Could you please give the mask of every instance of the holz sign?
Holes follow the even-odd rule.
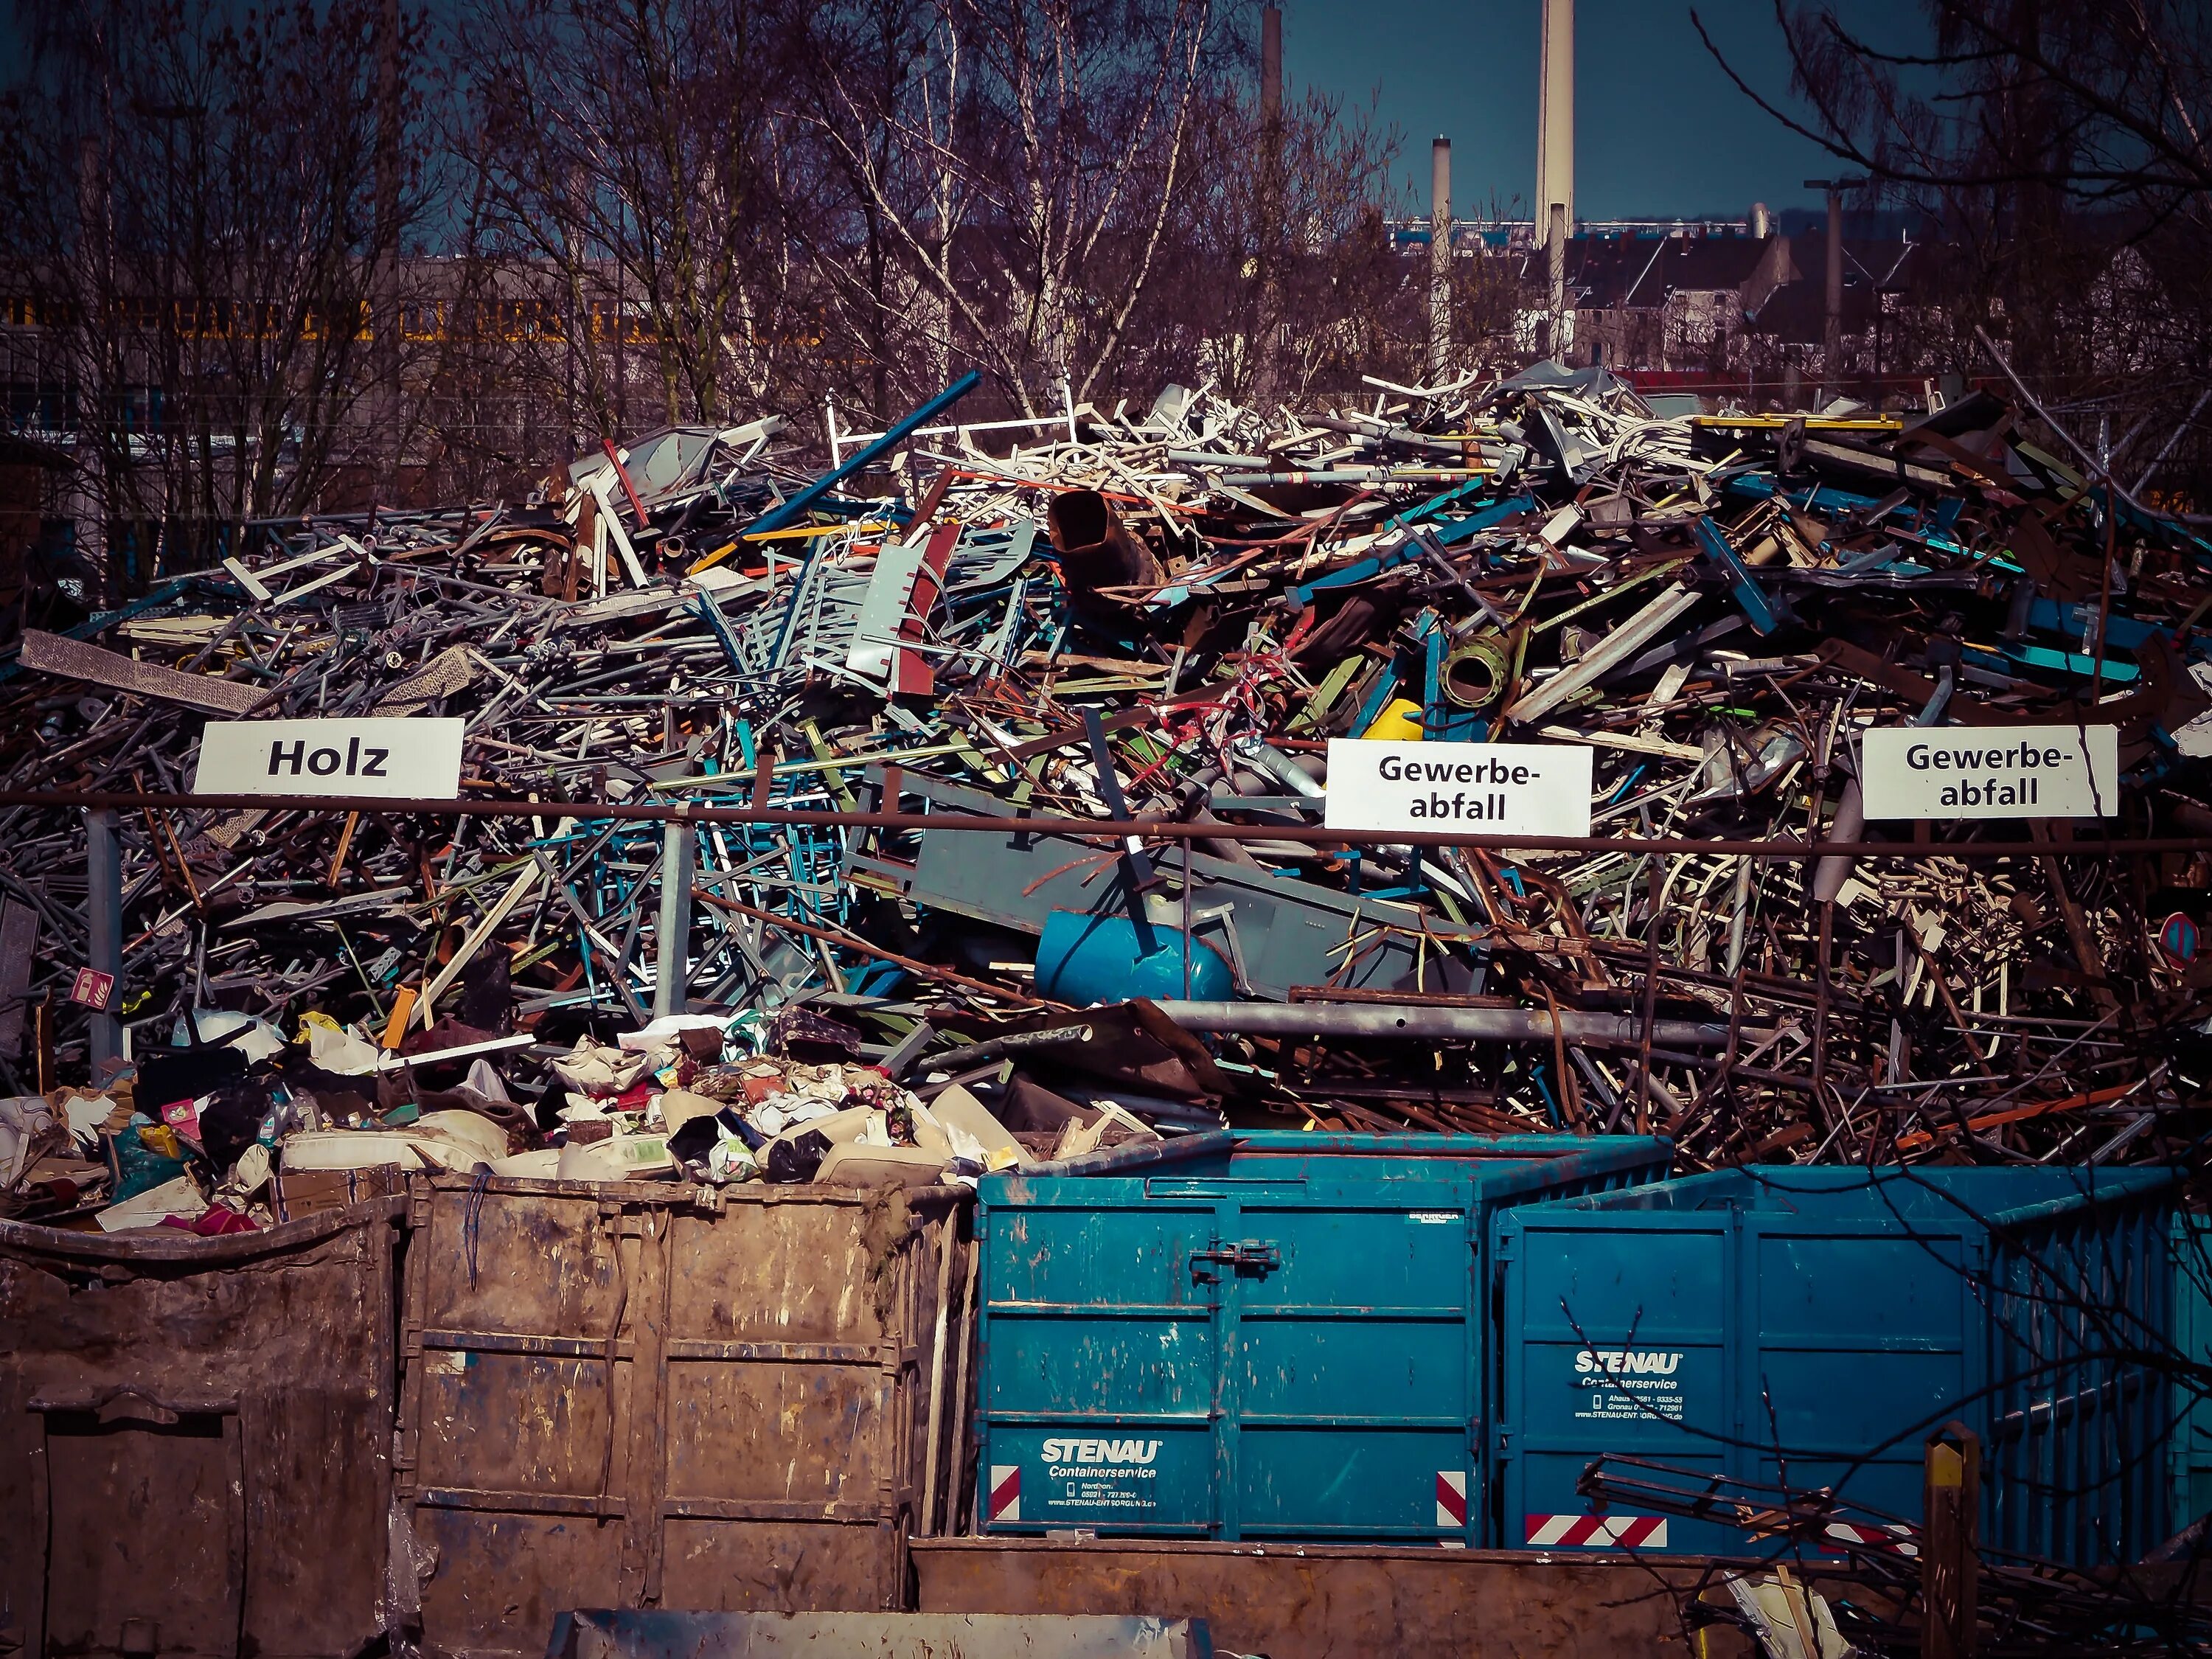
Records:
[[[458,793],[465,721],[457,718],[367,718],[248,721],[209,721],[204,730],[191,789],[195,793],[347,796],[449,799]]]
[[[1866,817],[1951,819],[2089,817],[2116,815],[2119,799],[2116,727],[2108,724],[1933,728],[1873,728],[1863,734],[1862,785]]]
[[[1590,833],[1593,751],[1577,745],[1401,742],[1334,739],[1328,745],[1329,769],[1324,816],[1326,828],[1357,831],[1462,831],[1471,835],[1587,836]]]

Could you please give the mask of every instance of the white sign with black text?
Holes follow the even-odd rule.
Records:
[[[458,795],[465,721],[458,718],[389,718],[209,721],[204,729],[191,787],[195,793],[383,797],[397,799],[450,799]]]
[[[1328,829],[1356,831],[1463,831],[1470,835],[1587,836],[1590,833],[1593,750],[1573,744],[1474,744],[1331,739],[1328,750],[1328,774],[1323,823]]]
[[[1872,728],[1862,735],[1862,784],[1865,817],[1870,819],[1992,819],[2093,817],[2114,816],[2119,802],[2117,729],[2114,726],[2072,724],[1936,728]]]

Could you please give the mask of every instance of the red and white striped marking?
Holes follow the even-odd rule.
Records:
[[[1912,1528],[1902,1525],[1884,1526],[1832,1521],[1826,1525],[1820,1549],[1823,1553],[1841,1553],[1851,1549],[1871,1549],[1916,1559],[1918,1553]]]
[[[1439,1470],[1436,1475],[1436,1525],[1440,1528],[1464,1528],[1468,1522],[1467,1472],[1463,1470]]]
[[[1540,1547],[1610,1547],[1665,1549],[1668,1546],[1668,1522],[1666,1517],[1618,1515],[1528,1514],[1524,1516],[1527,1546]]]
[[[993,1523],[1004,1522],[1017,1522],[1020,1521],[1020,1466],[993,1465],[990,1469],[988,1521]]]

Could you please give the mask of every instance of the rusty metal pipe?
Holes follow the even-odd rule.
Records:
[[[1794,861],[1832,855],[1860,860],[1946,858],[1978,861],[2045,855],[2106,858],[2112,855],[2212,852],[2212,836],[2077,839],[2070,843],[1966,842],[1923,843],[1466,834],[1462,832],[1360,831],[1313,826],[1196,823],[1169,818],[1102,819],[1030,815],[787,811],[679,804],[651,805],[569,800],[468,799],[393,799],[380,798],[55,791],[0,791],[0,805],[57,809],[95,808],[161,811],[210,810],[519,818],[570,817],[586,819],[966,832],[1189,841],[1282,842],[1312,846],[1453,846],[1495,851],[1693,854]]]
[[[1434,1040],[1514,1042],[1564,1040],[1581,1045],[1633,1048],[1642,1042],[1643,1022],[1635,1016],[1570,1010],[1458,1007],[1408,1004],[1291,1004],[1163,1000],[1156,1005],[1164,1015],[1193,1031],[1284,1036],[1390,1037]],[[1726,1043],[1728,1025],[1662,1018],[1653,1023],[1653,1042],[1672,1048],[1706,1048]]]

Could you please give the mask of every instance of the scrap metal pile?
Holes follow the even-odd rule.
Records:
[[[567,1095],[550,1062],[651,1020],[665,884],[691,892],[680,1006],[725,1029],[714,1066],[781,1052],[769,1027],[794,1006],[836,1028],[817,1060],[878,1067],[885,1085],[959,1083],[1044,1149],[1109,1100],[1168,1132],[1231,1118],[1355,1128],[1661,1130],[1692,1168],[1751,1160],[2160,1158],[2193,1139],[2211,1010],[2194,929],[2212,917],[2212,861],[2197,852],[2122,860],[2074,846],[2064,823],[1868,824],[1856,784],[1856,736],[1871,725],[2116,724],[2124,782],[2100,834],[2198,836],[2211,830],[2208,544],[2108,493],[1987,392],[1924,416],[1656,416],[1622,381],[1542,368],[1499,385],[1388,388],[1322,412],[1249,410],[1171,386],[1148,411],[1084,412],[1051,441],[988,456],[963,433],[915,435],[951,393],[823,475],[768,419],[726,431],[678,428],[578,463],[524,503],[265,525],[239,556],[58,634],[30,631],[9,675],[4,790],[186,793],[205,718],[441,714],[465,719],[465,797],[536,805],[503,817],[269,808],[134,810],[123,815],[125,961],[117,998],[138,1053],[191,1038],[194,1009],[264,1020],[285,1050],[259,1064],[307,1066],[303,1016],[324,1041],[473,1049],[442,1073],[399,1066],[354,1114],[364,1124],[427,1078],[450,1094],[473,1058],[517,1097]],[[1320,827],[1328,738],[1557,742],[1593,750],[1595,837],[1886,845],[1859,859],[1348,843]],[[85,953],[85,827],[78,808],[33,802],[0,807],[0,1054],[19,1091],[85,1073],[82,1012],[64,1000]],[[924,813],[1176,820],[1219,833],[1188,838],[921,830]],[[894,824],[616,820],[606,805],[685,803],[745,811],[903,813]],[[559,1122],[517,1109],[516,1147]]]

